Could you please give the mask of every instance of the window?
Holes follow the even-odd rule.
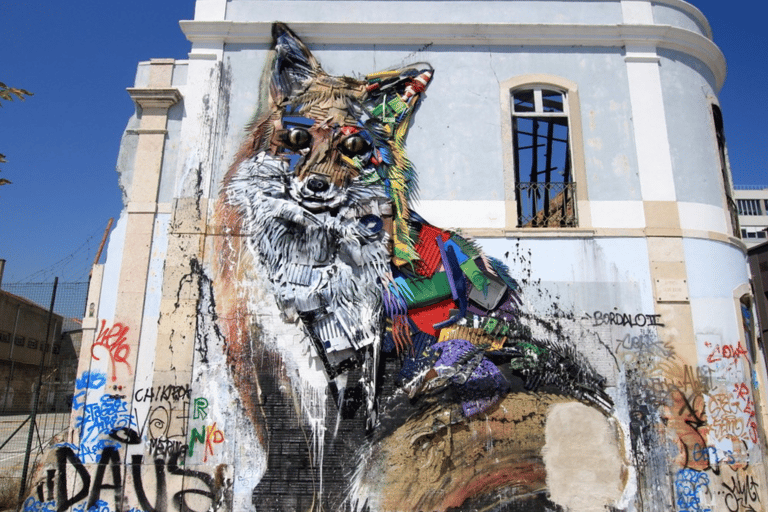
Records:
[[[740,300],[740,306],[742,319],[742,323],[745,339],[745,344],[749,352],[750,361],[755,361],[755,352],[753,344],[755,332],[754,331],[754,322],[753,322],[751,298],[749,295],[743,295]]]
[[[23,336],[16,335],[14,339],[14,344],[17,346],[25,346],[25,337]]]
[[[760,205],[760,201],[757,199],[737,199],[738,211],[738,215],[753,216],[762,215]]]
[[[38,340],[31,338],[29,338],[27,342],[27,347],[31,349],[37,349],[38,345]]]
[[[515,174],[515,186],[517,210],[517,227],[577,227],[576,196],[576,185],[573,178],[571,148],[570,140],[568,91],[550,86],[525,86],[511,90],[513,151]]]
[[[741,229],[741,239],[767,239],[768,235],[765,230],[765,228],[759,227],[749,227]]]
[[[4,331],[0,331],[0,342],[3,343],[10,343],[11,335],[12,334]]]
[[[718,105],[712,104],[712,113],[718,149],[719,162],[723,180],[724,191],[726,198],[726,203],[729,213],[732,227],[732,231],[734,235],[739,232],[739,225],[737,211],[737,207],[733,199],[732,188],[732,183],[730,177],[730,172],[727,154],[726,140],[724,134],[724,126],[722,113]]]

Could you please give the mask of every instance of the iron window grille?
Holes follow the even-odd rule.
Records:
[[[545,87],[528,87],[512,91],[512,118],[518,227],[574,227],[578,226],[575,198],[575,184],[572,179],[568,105],[566,92]]]

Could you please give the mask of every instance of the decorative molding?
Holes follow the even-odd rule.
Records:
[[[516,24],[508,23],[472,24],[452,23],[371,23],[291,22],[291,28],[301,35],[303,40],[311,45],[328,44],[385,44],[394,45],[430,43],[444,45],[607,47],[652,46],[683,52],[700,60],[709,67],[716,79],[718,89],[722,86],[726,73],[725,59],[719,48],[709,39],[692,31],[667,25]],[[181,20],[180,25],[188,40],[194,44],[209,45],[213,42],[271,44],[271,22],[199,21]]]
[[[129,94],[135,103],[143,108],[162,108],[166,109],[170,107],[181,100],[182,96],[178,89],[174,88],[165,88],[161,89],[155,88],[126,88]]]
[[[645,229],[636,228],[520,228],[511,230],[495,228],[464,228],[459,230],[463,235],[475,238],[542,239],[585,238],[648,238],[659,237],[666,238],[670,236],[704,240],[723,243],[733,246],[746,254],[747,248],[742,240],[722,233],[708,231],[684,229],[677,231],[672,236],[668,233],[659,233],[649,232]]]
[[[127,133],[135,134],[140,135],[167,135],[168,131],[164,129],[137,129],[133,130],[126,130]]]

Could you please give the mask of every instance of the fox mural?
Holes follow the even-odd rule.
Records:
[[[413,209],[417,188],[415,168],[406,155],[405,136],[436,73],[429,64],[420,63],[354,78],[327,75],[305,44],[283,23],[273,26],[274,51],[261,80],[261,100],[239,152],[222,182],[215,219],[220,228],[213,279],[218,323],[226,343],[226,357],[241,401],[264,449],[267,467],[252,495],[256,510],[559,510],[549,495],[546,462],[542,453],[546,420],[555,404],[580,408],[609,426],[613,406],[602,378],[568,340],[557,334],[540,340],[523,319],[520,288],[502,261],[485,255],[477,243],[453,231],[433,226]]]

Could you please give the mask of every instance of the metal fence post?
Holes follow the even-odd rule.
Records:
[[[30,417],[30,425],[26,448],[22,475],[20,483],[19,497],[20,504],[24,498],[28,473],[28,468],[31,451],[31,447],[36,425],[36,419],[39,403],[40,391],[41,389],[45,358],[47,351],[42,351],[39,367],[39,372],[37,385],[34,392],[33,403],[33,408]],[[51,332],[58,281],[58,277],[55,277],[49,311],[46,338],[45,342],[53,344],[53,340],[51,340]]]

